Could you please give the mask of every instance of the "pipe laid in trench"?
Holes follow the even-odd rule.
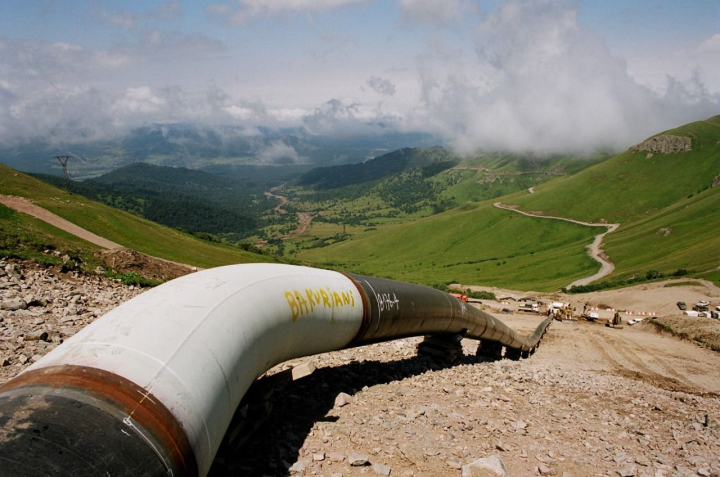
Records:
[[[297,266],[270,264],[248,264],[215,268],[173,280],[124,303],[80,331],[0,389],[0,474],[18,476],[42,475],[183,476],[206,476],[238,404],[254,380],[278,363],[295,358],[409,336],[466,332],[466,337],[500,343],[509,349],[529,352],[537,346],[549,323],[546,319],[529,339],[522,337],[495,318],[443,292],[418,285]]]

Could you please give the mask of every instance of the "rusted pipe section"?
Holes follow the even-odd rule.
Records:
[[[60,475],[165,476],[206,476],[238,404],[254,380],[276,364],[290,359],[409,336],[459,333],[527,354],[537,346],[549,323],[545,320],[530,339],[518,335],[499,320],[438,290],[411,284],[311,268],[272,264],[250,264],[216,268],[176,279],[128,301],[92,323],[0,389],[0,470],[12,476]]]

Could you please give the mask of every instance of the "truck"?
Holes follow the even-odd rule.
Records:
[[[532,313],[540,313],[539,305],[536,303],[526,303],[528,302],[521,304],[517,311]]]

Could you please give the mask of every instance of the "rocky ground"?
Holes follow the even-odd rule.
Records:
[[[465,356],[455,363],[417,354],[418,337],[336,352],[282,364],[267,373],[271,375],[310,361],[317,368],[311,375],[281,386],[256,385],[247,404],[243,429],[263,423],[242,447],[223,447],[211,471],[212,476],[277,475],[358,476],[362,475],[419,476],[553,475],[562,476],[720,476],[720,354],[657,332],[652,326],[642,324],[615,331],[592,322],[554,323],[538,351],[530,359],[490,361],[475,356],[477,342],[463,339]],[[102,277],[68,274],[15,261],[0,261],[0,385],[98,316],[142,291]],[[532,315],[497,315],[502,321],[528,335],[543,317]],[[613,295],[601,295],[603,302],[613,305]],[[686,293],[703,294],[697,286]],[[483,461],[496,470],[481,469]],[[663,291],[682,292],[679,286]]]
[[[543,346],[530,360],[490,362],[473,356],[473,343],[465,343],[466,357],[456,366],[428,357],[416,357],[415,346],[421,340],[414,338],[316,357],[317,370],[310,376],[294,382],[272,397],[274,408],[267,423],[243,448],[221,453],[211,475],[282,475],[355,476],[359,475],[438,476],[550,475],[567,476],[720,476],[720,401],[715,393],[672,391],[643,381],[606,373],[574,370],[548,362],[541,357],[554,351]],[[504,464],[507,474],[474,469],[472,463],[496,455]]]
[[[36,265],[15,261],[0,261],[0,385],[10,379],[99,316],[143,291],[118,282],[99,276],[83,275],[76,272],[60,273],[56,268],[41,268]]]

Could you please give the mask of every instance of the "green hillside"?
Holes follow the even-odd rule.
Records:
[[[701,274],[717,268],[720,264],[720,236],[717,229],[720,224],[720,187],[715,187],[689,198],[683,198],[670,206],[655,213],[623,225],[614,233],[607,236],[605,250],[616,265],[615,276],[628,277],[643,273],[650,268],[668,274],[680,269],[693,270]]]
[[[466,205],[412,223],[382,225],[363,231],[353,230],[345,240],[325,247],[304,249],[299,245],[298,258],[396,278],[427,283],[451,281],[511,287],[517,289],[554,290],[598,271],[599,265],[588,257],[585,249],[598,229],[558,221],[522,216],[513,212],[494,209],[490,204],[495,200],[519,205],[521,210],[538,211],[546,215],[596,222],[621,222],[619,230],[606,237],[604,249],[617,268],[607,280],[644,276],[651,269],[667,275],[682,269],[696,275],[708,274],[720,264],[720,239],[717,230],[720,219],[720,187],[710,188],[712,181],[720,172],[720,118],[716,117],[662,133],[692,138],[692,151],[669,154],[627,151],[577,172],[536,185],[532,195],[526,189],[494,200]],[[482,181],[473,180],[478,171],[454,169],[443,173],[435,180],[447,180],[449,174],[474,175],[457,181],[458,185],[444,190],[459,200],[481,197]],[[493,167],[518,168],[517,164],[496,159]],[[533,176],[517,175],[506,178],[525,184]]]
[[[203,232],[217,235],[230,241],[236,241],[255,233],[260,225],[258,218],[265,211],[275,205],[262,192],[260,188],[253,189],[234,180],[200,171],[177,167],[156,166],[144,163],[133,163],[98,177],[80,182],[69,181],[69,191],[117,208],[134,213],[161,224],[194,232]],[[37,178],[57,187],[64,187],[63,177],[37,174]]]
[[[555,215],[588,221],[627,222],[656,212],[688,196],[709,187],[714,177],[720,173],[720,115],[707,120],[696,122],[665,132],[660,135],[686,136],[692,138],[692,151],[669,154],[626,151],[608,160],[570,176],[538,186],[535,194],[523,194],[503,202],[520,205],[522,210],[541,210],[547,215]]]
[[[497,209],[487,202],[462,207],[408,224],[391,225],[363,234],[361,238],[348,240],[328,247],[303,250],[297,256],[308,261],[345,268],[352,271],[429,284],[454,281],[470,284],[486,284],[544,291],[556,290],[573,280],[592,273],[597,266],[585,253],[584,246],[591,241],[596,232],[590,228],[564,222],[539,219],[529,219]]]
[[[298,183],[303,186],[310,186],[320,190],[338,188],[375,181],[396,174],[416,169],[421,171],[423,176],[428,177],[436,174],[457,164],[458,159],[455,155],[440,147],[431,148],[403,148],[361,163],[337,166],[316,168],[304,174],[298,179]]]
[[[64,191],[0,164],[0,194],[20,196],[31,199],[38,205],[102,237],[152,256],[205,268],[237,263],[273,261],[270,257],[247,252],[231,246],[203,241],[182,232],[162,226],[142,218]],[[6,211],[0,218],[0,223],[9,230],[17,230],[20,235],[33,240],[50,243],[58,237],[68,242],[68,246],[90,251],[94,247],[78,239],[70,237],[54,228],[21,214]],[[9,220],[15,220],[15,229]]]

